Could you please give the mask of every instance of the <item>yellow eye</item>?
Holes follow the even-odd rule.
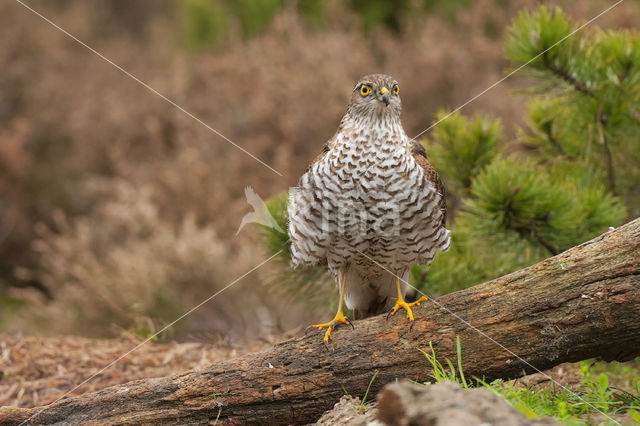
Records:
[[[393,94],[398,95],[399,93],[399,87],[396,83],[396,85],[394,85],[393,90],[392,88]]]
[[[361,95],[366,96],[370,93],[371,90],[369,86],[364,84],[361,87],[360,91]]]

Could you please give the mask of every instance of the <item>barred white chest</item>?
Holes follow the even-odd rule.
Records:
[[[294,264],[326,264],[336,278],[341,270],[358,276],[360,281],[376,281],[390,274],[385,269],[395,274],[404,275],[412,263],[429,264],[437,251],[447,251],[449,244],[449,232],[443,225],[443,213],[439,206],[441,195],[426,177],[424,171],[413,157],[409,141],[399,122],[382,122],[380,126],[367,127],[357,123],[345,123],[329,146],[329,152],[302,176],[298,187],[291,189],[288,208],[292,260]]]

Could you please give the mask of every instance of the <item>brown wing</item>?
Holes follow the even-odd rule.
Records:
[[[317,155],[314,159],[309,165],[307,169],[308,170],[317,162],[324,158],[326,154],[330,151],[329,144],[329,142],[327,142],[323,145],[321,153]]]
[[[308,166],[304,172],[303,175],[310,171],[314,164],[323,159],[330,150],[330,145],[333,140],[334,139],[331,139],[324,144],[322,148],[322,152],[316,156],[313,160]]]
[[[413,141],[411,151],[417,163],[424,169],[425,177],[435,186],[437,190],[442,196],[440,202],[440,207],[443,212],[442,226],[446,225],[447,206],[446,205],[446,190],[437,172],[428,160],[427,157],[426,151],[422,144],[416,141]]]

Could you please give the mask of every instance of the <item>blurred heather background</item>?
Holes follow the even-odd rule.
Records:
[[[154,333],[268,257],[258,240],[255,224],[235,235],[243,215],[250,211],[243,192],[248,185],[266,199],[293,185],[336,128],[356,80],[366,73],[383,72],[393,75],[401,84],[404,126],[411,137],[431,125],[439,108],[455,108],[500,79],[509,65],[504,56],[505,29],[520,10],[556,4],[577,21],[585,21],[612,3],[598,0],[542,2],[531,0],[384,1],[250,0],[104,0],[99,2],[32,0],[29,5],[283,174],[277,175],[18,4],[7,0],[0,4],[0,220],[0,331],[51,335],[64,333],[98,337],[117,336],[127,332],[145,336]],[[276,336],[326,317],[326,308],[310,299],[286,297],[272,285],[275,268],[269,265],[250,275],[178,323],[167,335],[174,339],[240,342]],[[510,78],[462,110],[465,114],[487,113],[502,120],[506,137],[523,118],[523,78]],[[601,28],[627,29],[640,21],[640,3],[629,0],[597,21]]]

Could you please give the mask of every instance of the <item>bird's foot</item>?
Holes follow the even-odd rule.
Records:
[[[407,303],[399,297],[394,306],[388,313],[386,318],[389,319],[390,316],[395,314],[400,308],[404,309],[407,313],[407,317],[410,321],[410,330],[412,330],[414,322],[414,317],[412,312],[411,307],[415,306],[419,306],[423,302],[428,301],[428,297],[422,296],[417,300],[411,303]]]
[[[311,328],[321,330],[327,328],[325,335],[323,339],[325,345],[328,349],[328,343],[330,339],[331,334],[333,330],[337,325],[342,323],[349,325],[354,329],[355,328],[351,320],[344,315],[343,312],[338,312],[334,318],[334,319],[329,322],[321,324],[312,325],[307,328],[307,330]]]

